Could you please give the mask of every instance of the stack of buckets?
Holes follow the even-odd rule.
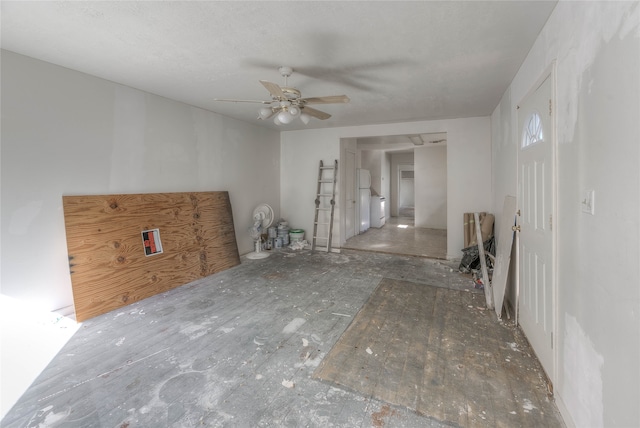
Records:
[[[278,227],[268,227],[268,236],[267,249],[277,249],[285,247],[289,245],[289,229],[287,221],[281,221],[278,225]]]
[[[285,247],[289,245],[289,229],[287,221],[281,221],[278,226],[277,231],[277,235],[275,248],[280,248]]]

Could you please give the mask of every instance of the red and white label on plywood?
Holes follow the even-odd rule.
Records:
[[[145,254],[147,256],[149,256],[157,254],[161,254],[163,251],[161,242],[159,229],[152,229],[148,230],[142,231],[142,237]]]

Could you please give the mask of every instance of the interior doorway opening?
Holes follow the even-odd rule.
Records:
[[[398,217],[415,220],[415,188],[414,165],[402,165],[398,172],[399,176],[398,181],[399,185],[398,210]]]
[[[446,133],[388,136],[342,139],[341,155],[345,158],[343,183],[358,181],[348,179],[351,175],[359,177],[363,169],[370,176],[372,201],[384,200],[384,220],[381,227],[370,227],[364,231],[354,230],[348,224],[359,224],[359,218],[343,219],[345,233],[342,248],[348,248],[446,259],[447,249],[447,226]],[[358,194],[362,189],[343,189],[345,216],[358,216],[349,208],[354,202],[348,195]]]

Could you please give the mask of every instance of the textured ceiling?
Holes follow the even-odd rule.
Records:
[[[268,1],[94,2],[85,1],[55,2],[1,1],[1,48],[53,63],[259,125],[285,130],[373,124],[489,115],[497,105],[556,3],[541,1],[400,1],[340,2],[318,1],[277,2]],[[283,85],[284,81],[276,69],[281,65],[293,67],[295,71],[288,83],[302,91],[303,97],[345,94],[352,100],[349,104],[316,106],[334,116],[324,122],[314,119],[306,126],[299,121],[278,128],[271,120],[257,121],[258,104],[216,102],[213,98],[269,99],[268,92],[257,80],[267,80]]]

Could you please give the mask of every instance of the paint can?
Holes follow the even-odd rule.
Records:
[[[278,238],[275,238],[275,248],[277,249],[282,248],[282,240],[279,236]]]
[[[268,237],[271,238],[276,238],[277,236],[277,228],[275,227],[269,227],[268,230]]]
[[[304,230],[300,229],[290,229],[289,234],[290,238],[290,242],[292,243],[304,240]]]
[[[282,245],[284,246],[288,246],[289,244],[289,228],[286,226],[279,226],[278,228],[277,237],[282,240]]]

